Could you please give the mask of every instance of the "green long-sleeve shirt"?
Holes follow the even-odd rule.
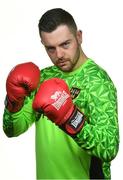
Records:
[[[35,122],[36,132],[36,159],[37,179],[85,179],[96,178],[109,179],[111,178],[110,167],[111,161],[116,155],[118,151],[119,141],[119,133],[117,111],[117,98],[116,89],[113,83],[107,73],[92,60],[88,59],[80,68],[72,72],[63,72],[56,67],[57,66],[52,66],[41,70],[41,83],[45,80],[54,77],[56,77],[64,79],[68,85],[71,92],[71,96],[75,105],[85,114],[86,120],[82,129],[78,134],[76,138],[72,138],[60,129],[55,124],[48,120],[46,116],[42,115],[39,119],[36,114],[32,108],[32,103],[35,95],[34,91],[28,98],[27,96],[24,102],[24,105],[20,111],[16,113],[11,113],[5,108],[3,119],[3,127],[5,132],[7,136],[12,137],[17,136],[23,133]]]

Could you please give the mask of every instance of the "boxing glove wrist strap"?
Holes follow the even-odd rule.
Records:
[[[69,119],[63,124],[59,126],[60,128],[68,134],[73,137],[77,135],[81,130],[84,124],[85,120],[86,119],[84,114],[82,112],[81,113],[79,109],[75,107],[73,112]]]

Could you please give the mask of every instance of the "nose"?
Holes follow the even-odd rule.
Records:
[[[62,49],[59,47],[56,49],[56,55],[58,59],[60,59],[64,57],[64,53]]]

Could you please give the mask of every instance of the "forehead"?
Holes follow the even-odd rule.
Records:
[[[61,25],[57,27],[57,29],[51,32],[41,32],[41,39],[44,45],[46,45],[55,46],[63,42],[73,38],[74,36],[70,30],[66,25]]]

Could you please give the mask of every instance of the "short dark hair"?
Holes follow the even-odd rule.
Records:
[[[51,32],[55,30],[58,26],[63,25],[67,25],[70,30],[74,33],[76,32],[77,28],[77,26],[72,15],[66,11],[60,8],[55,8],[50,10],[49,10],[44,13],[39,21],[38,27],[39,29],[39,33],[41,36],[41,31],[47,32]]]

